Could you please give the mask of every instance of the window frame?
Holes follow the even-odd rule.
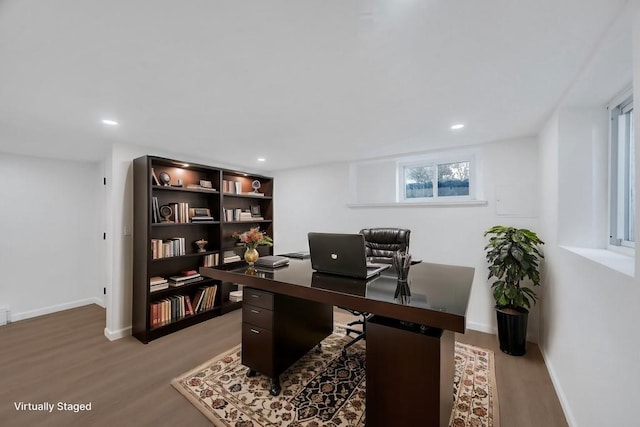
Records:
[[[635,205],[635,179],[631,169],[635,175],[635,141],[631,138],[634,134],[636,125],[633,119],[634,102],[632,90],[627,90],[613,102],[608,107],[610,114],[609,151],[610,155],[609,174],[609,248],[616,250],[635,250],[635,218],[629,216],[630,204],[634,203],[633,213],[637,207]],[[621,124],[625,126],[624,141],[620,136],[620,117],[626,115],[631,119],[626,123]],[[633,240],[628,240],[630,236]]]
[[[477,200],[476,158],[476,154],[472,152],[464,153],[453,153],[446,155],[431,155],[400,159],[396,161],[396,182],[397,180],[396,201],[399,203],[414,204],[413,203],[427,204],[431,203],[438,204],[449,202],[456,202],[473,201]],[[438,195],[437,186],[438,166],[451,163],[459,163],[462,162],[469,162],[469,194],[461,196],[442,196]],[[428,167],[434,166],[433,189],[433,197],[422,197],[406,198],[405,168]]]

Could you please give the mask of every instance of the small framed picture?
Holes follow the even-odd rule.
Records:
[[[251,212],[251,216],[254,217],[261,217],[260,206],[258,205],[252,205],[250,210]]]
[[[212,187],[212,182],[208,180],[200,180],[199,183],[202,188],[206,188],[211,189]]]

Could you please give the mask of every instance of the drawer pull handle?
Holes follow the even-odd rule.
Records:
[[[260,334],[260,331],[254,329],[250,329],[251,332],[256,334]]]
[[[250,311],[255,314],[259,314],[260,312],[260,311],[252,309]]]
[[[260,298],[260,296],[253,294],[250,296],[253,298]]]

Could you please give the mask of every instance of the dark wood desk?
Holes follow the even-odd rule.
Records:
[[[292,259],[289,266],[275,270],[251,269],[244,263],[234,263],[212,268],[200,268],[202,275],[223,281],[246,285],[243,304],[243,362],[250,368],[249,373],[260,372],[273,378],[272,394],[279,391],[277,377],[301,356],[331,333],[333,326],[333,306],[355,309],[375,314],[367,325],[366,351],[367,426],[409,425],[447,426],[453,401],[454,351],[454,332],[465,333],[466,314],[474,272],[474,268],[424,263],[413,265],[409,273],[410,295],[398,288],[394,272],[391,268],[372,280],[364,281],[313,272],[309,260]]]

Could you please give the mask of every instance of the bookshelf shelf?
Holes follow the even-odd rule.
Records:
[[[273,221],[271,220],[254,220],[250,221],[246,220],[247,221],[225,221],[222,223],[223,225],[240,224],[245,224],[264,223],[270,223]]]
[[[211,194],[221,194],[218,190],[208,190],[196,188],[177,187],[167,186],[163,186],[153,185],[152,187],[154,191],[157,190],[167,191],[188,192],[198,193]]]
[[[210,309],[172,321],[164,325],[159,326],[151,328],[150,331],[156,331],[169,330],[174,329],[181,324],[185,324],[185,326],[191,326],[191,325],[203,320],[207,320],[218,315],[222,312],[221,306],[217,306]]]
[[[200,222],[176,223],[152,223],[151,226],[154,227],[163,227],[184,226],[199,226],[213,224],[220,224],[220,221],[202,221]]]
[[[228,253],[240,254],[239,247],[234,247],[233,233],[258,225],[269,235],[273,237],[273,178],[205,165],[189,163],[153,156],[144,156],[134,160],[134,266],[132,322],[133,335],[145,343],[184,328],[240,308],[242,304],[228,300],[230,292],[237,289],[236,284],[207,279],[151,292],[150,281],[183,275],[187,277],[204,265],[211,266],[220,264]],[[213,307],[189,316],[188,304],[193,304],[204,292],[204,288],[214,286],[216,290],[206,302]],[[264,220],[220,222],[230,210],[242,218],[257,210]],[[243,194],[252,190],[258,180],[263,196]],[[213,221],[192,222],[192,216],[213,217]],[[181,183],[183,187],[159,185],[159,177],[174,185]],[[215,190],[192,187],[210,184]],[[261,254],[272,253],[272,248],[261,249]],[[220,191],[224,185],[231,190],[230,194]],[[206,252],[198,252],[204,241]],[[181,254],[174,256],[157,257],[168,254]],[[167,217],[172,222],[160,222]]]
[[[270,196],[257,196],[249,194],[241,194],[227,193],[223,193],[225,197],[243,198],[258,199],[272,199],[272,197]]]

